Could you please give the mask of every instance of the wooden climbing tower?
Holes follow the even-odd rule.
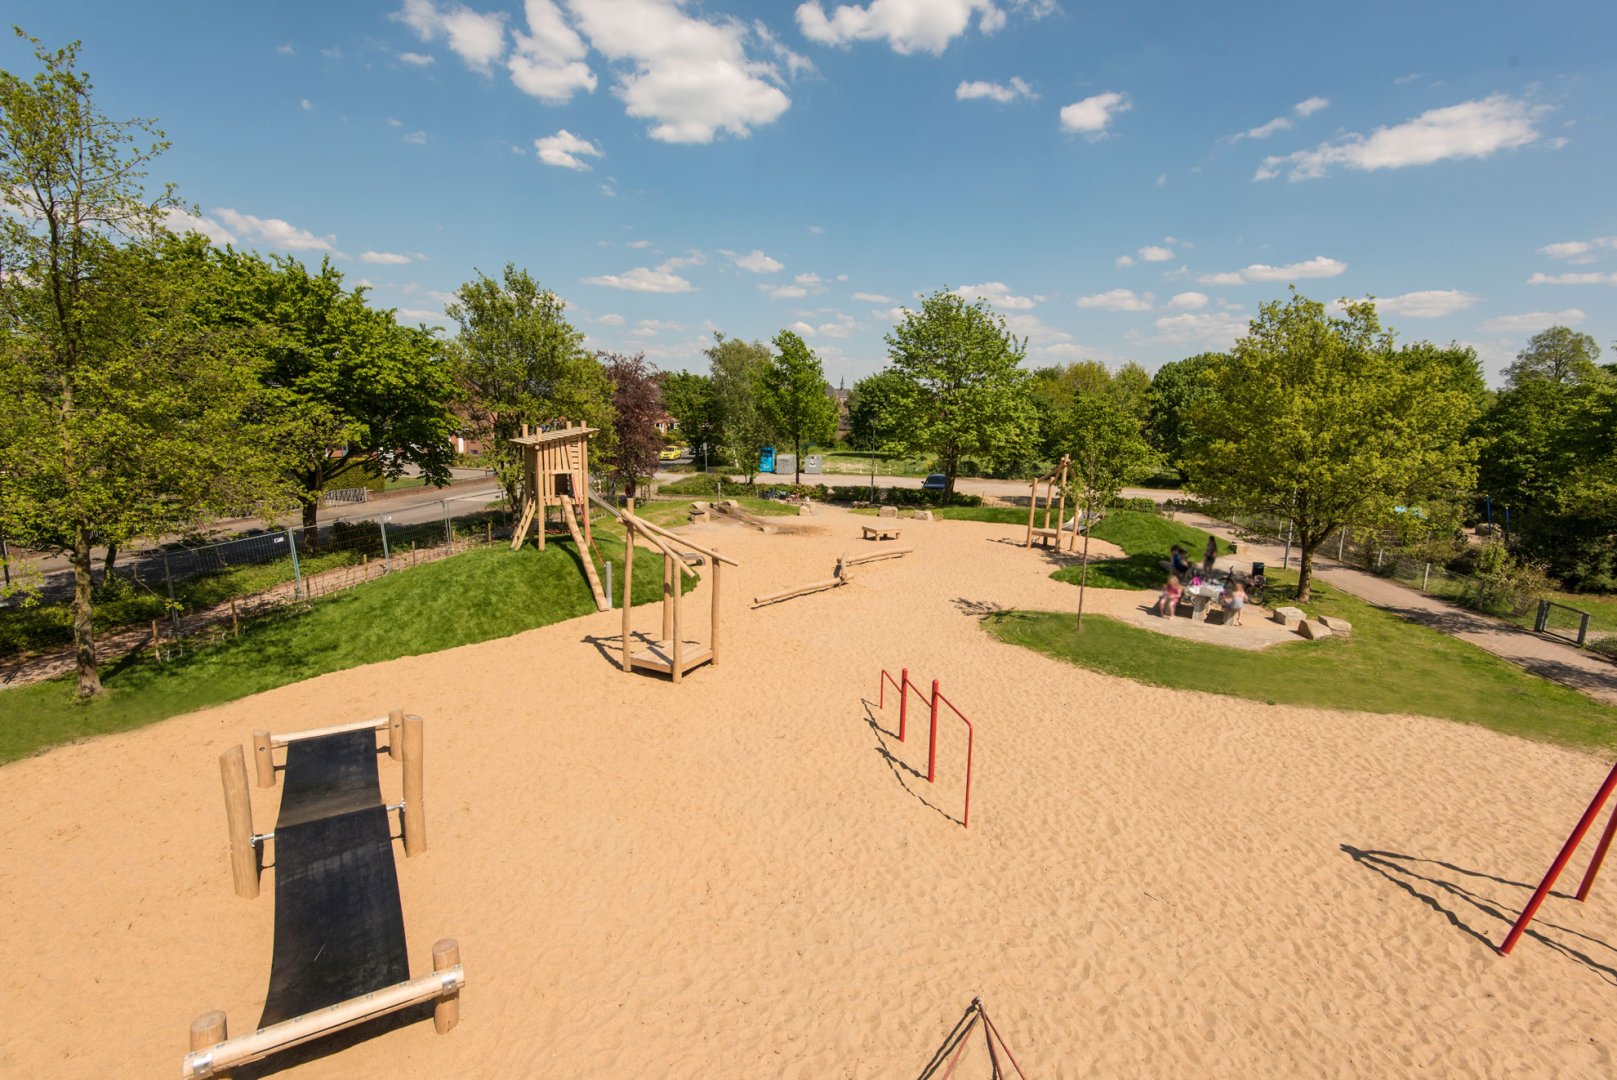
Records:
[[[522,449],[524,460],[524,499],[517,525],[513,531],[512,550],[518,550],[526,540],[530,526],[537,522],[537,543],[544,550],[550,508],[556,507],[574,541],[598,609],[608,610],[609,601],[593,564],[588,471],[588,438],[598,430],[580,425],[518,437],[510,440]]]

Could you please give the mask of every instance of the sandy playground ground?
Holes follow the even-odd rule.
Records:
[[[675,687],[608,662],[619,614],[603,613],[494,642],[342,672],[129,733],[62,748],[0,769],[0,898],[9,971],[0,984],[0,1076],[177,1077],[192,1017],[222,1007],[239,1035],[256,1020],[267,982],[273,925],[273,883],[253,902],[232,895],[216,755],[257,728],[296,729],[406,709],[426,717],[429,852],[398,864],[414,974],[428,970],[435,938],[458,936],[468,977],[459,1029],[444,1037],[422,1022],[282,1070],[293,1077],[914,1077],[976,994],[1030,1077],[1204,1077],[1611,1076],[1617,955],[1617,877],[1582,907],[1554,897],[1510,959],[1493,950],[1606,770],[1601,760],[1440,720],[1308,710],[1143,687],[997,643],[976,622],[992,607],[1073,608],[1077,590],[1049,580],[1050,557],[1007,542],[1019,529],[967,522],[902,523],[913,556],[863,567],[849,586],[753,611],[751,596],[828,576],[838,553],[863,549],[855,517],[825,509],[770,536],[719,523],[691,531],[743,563],[726,574],[722,662]],[[874,713],[879,670],[907,665],[919,681],[935,678],[978,729],[970,829],[960,827],[964,727],[945,724],[936,786],[926,785],[924,722],[898,745],[895,712]],[[1151,596],[1111,593],[1090,608],[1136,613]],[[259,829],[274,821],[278,790],[253,790]],[[986,1076],[986,1057],[974,1051],[956,1076]],[[398,797],[398,769],[383,759],[384,795]]]

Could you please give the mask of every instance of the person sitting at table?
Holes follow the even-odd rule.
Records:
[[[1240,627],[1242,611],[1248,598],[1244,587],[1233,573],[1227,580],[1221,598],[1221,607],[1226,615],[1226,623]]]
[[[1182,587],[1178,577],[1170,575],[1160,593],[1156,608],[1158,614],[1165,618],[1171,618],[1182,593]]]
[[[1182,582],[1190,571],[1190,567],[1184,548],[1176,544],[1171,547],[1171,565],[1174,576]]]

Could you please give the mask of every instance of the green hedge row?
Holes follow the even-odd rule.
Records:
[[[843,485],[771,483],[761,477],[754,488],[748,489],[735,479],[712,474],[699,474],[659,486],[659,495],[717,497],[723,489],[731,494],[753,494],[776,493],[806,497],[825,502],[871,502],[900,506],[942,506],[942,492],[924,491],[917,488],[876,487],[874,500],[870,485]],[[974,507],[982,505],[982,497],[956,492],[949,505]]]

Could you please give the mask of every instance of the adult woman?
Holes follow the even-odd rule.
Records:
[[[1211,576],[1218,552],[1218,541],[1215,536],[1209,535],[1203,558],[1203,574]]]

